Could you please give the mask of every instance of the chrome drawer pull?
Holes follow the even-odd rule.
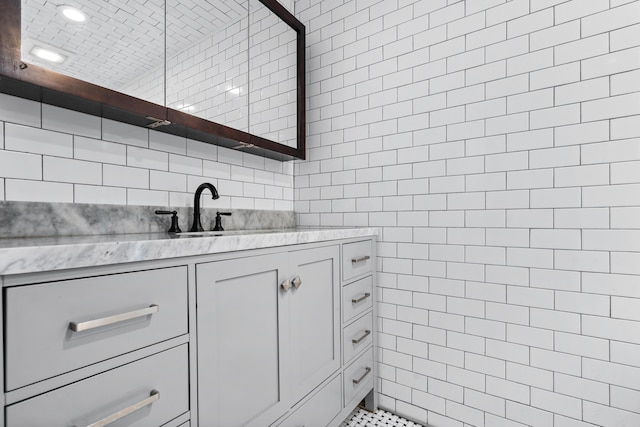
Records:
[[[371,332],[370,330],[365,330],[365,332],[360,338],[356,339],[352,339],[352,343],[354,344],[358,344],[359,343],[363,340],[372,333]]]
[[[287,279],[288,280],[283,281],[281,284],[282,289],[286,292],[287,292],[291,289],[292,285],[291,286],[291,281]]]
[[[371,372],[371,368],[367,367],[365,368],[365,372],[360,378],[354,379],[353,378],[352,382],[357,385],[358,384]]]
[[[370,256],[367,255],[359,258],[352,258],[351,260],[352,264],[356,264],[361,262],[366,261],[370,259]]]
[[[161,394],[156,390],[152,390],[149,397],[141,401],[121,410],[98,421],[87,426],[88,427],[103,427],[108,425],[122,418],[147,406],[159,400]]]
[[[372,295],[369,293],[365,293],[363,296],[357,299],[352,299],[352,304],[356,304],[370,297]]]
[[[77,332],[85,331],[136,318],[150,315],[159,311],[159,305],[152,305],[146,308],[129,312],[102,318],[83,322],[70,322],[69,327],[72,331]]]

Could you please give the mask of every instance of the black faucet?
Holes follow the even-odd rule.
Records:
[[[190,232],[199,232],[204,231],[201,224],[200,213],[200,198],[202,193],[205,189],[209,189],[212,194],[212,199],[218,199],[219,195],[216,188],[212,184],[208,183],[202,183],[197,189],[195,193],[194,200],[194,206],[193,223]]]

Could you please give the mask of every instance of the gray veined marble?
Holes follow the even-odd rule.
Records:
[[[155,215],[155,210],[178,210],[179,225],[183,231],[188,231],[191,225],[193,216],[193,208],[175,208],[163,206],[136,206],[89,204],[79,204],[0,201],[0,238],[64,236],[101,235],[166,232],[171,224],[170,216]],[[229,210],[233,215],[222,217],[225,230],[246,230],[295,228],[295,217],[293,211],[233,210]],[[214,228],[217,209],[201,208],[202,225],[206,231]]]
[[[231,210],[232,216],[223,218],[223,224],[226,232],[221,235],[214,233],[196,235],[190,234],[170,234],[166,232],[171,224],[170,216],[156,215],[154,210],[177,210],[179,217],[179,224],[183,231],[188,231],[192,221],[193,209],[147,206],[132,206],[20,202],[0,202],[0,276],[114,264],[272,247],[338,239],[361,237],[377,234],[376,228],[296,229],[294,212],[285,211]],[[216,209],[201,209],[202,225],[207,230],[211,230],[215,224]]]
[[[216,236],[210,235],[202,236],[172,235],[161,233],[63,237],[0,239],[0,276],[5,275],[29,273],[114,264],[208,254],[291,245],[313,242],[362,237],[378,234],[376,228],[361,228],[339,229],[287,229],[262,232]]]

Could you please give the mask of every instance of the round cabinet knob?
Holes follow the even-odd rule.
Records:
[[[291,287],[292,287],[291,282],[291,281],[287,279],[288,280],[283,281],[281,284],[282,289],[286,292],[288,292]]]
[[[302,285],[302,281],[300,277],[298,276],[296,276],[292,281],[293,286],[297,289]]]

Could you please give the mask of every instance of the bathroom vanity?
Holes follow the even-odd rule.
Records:
[[[0,278],[2,285],[5,411],[0,426],[101,426],[110,424],[132,426],[302,426],[339,425],[363,399],[368,408],[375,409],[375,229],[333,229],[329,230],[290,230],[216,235],[177,236],[151,234],[65,238],[0,240]]]

